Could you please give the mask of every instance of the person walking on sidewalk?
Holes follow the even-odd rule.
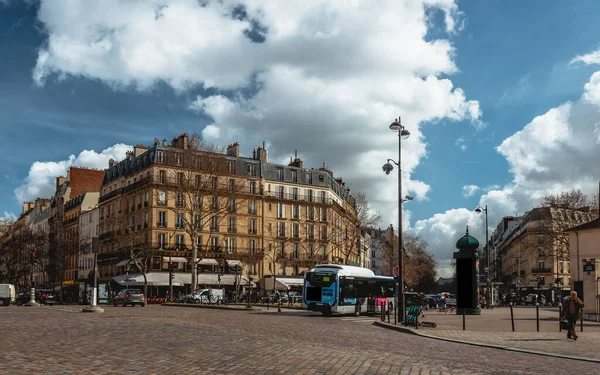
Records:
[[[576,334],[576,324],[577,320],[581,317],[581,313],[584,306],[583,301],[578,298],[576,291],[571,291],[569,299],[565,301],[563,308],[563,319],[566,319],[568,323],[569,329],[567,334],[567,338],[577,340],[578,336]]]

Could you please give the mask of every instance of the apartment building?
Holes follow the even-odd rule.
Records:
[[[502,235],[502,240],[494,242],[495,247],[500,255],[502,271],[500,278],[505,289],[523,292],[533,292],[537,290],[539,281],[540,289],[547,294],[547,299],[553,295],[561,294],[563,289],[568,289],[570,284],[571,256],[568,241],[568,235],[562,231],[592,218],[588,211],[549,207],[540,207],[527,212],[520,218],[510,218],[501,224],[505,229]]]
[[[370,241],[370,245],[366,253],[366,268],[370,268],[376,275],[383,275],[387,276],[392,275],[393,269],[397,264],[397,258],[394,258],[394,244],[397,243],[397,237],[394,232],[394,227],[391,225],[383,230],[379,228],[368,228],[365,230],[369,233]]]
[[[91,208],[87,207],[82,210],[79,216],[79,238],[78,261],[78,274],[79,278],[84,280],[89,278],[94,267],[94,253],[97,252],[99,244],[99,209],[96,201],[96,205]]]
[[[188,136],[183,134],[170,143],[156,139],[151,147],[139,145],[120,162],[110,161],[103,180],[99,202],[100,252],[98,257],[100,277],[107,280],[131,270],[132,251],[142,255],[146,269],[156,281],[156,285],[165,285],[170,262],[177,272],[174,282],[180,286],[191,284],[192,252],[197,251],[199,276],[198,283],[209,285],[225,282],[228,274],[248,275],[258,281],[266,275],[298,275],[319,262],[358,262],[358,237],[351,238],[357,223],[354,199],[342,181],[333,177],[333,173],[324,166],[318,169],[306,169],[298,156],[287,165],[270,164],[264,145],[255,149],[251,157],[240,157],[238,143],[230,144],[225,153],[202,151],[190,147]],[[241,283],[250,282],[242,277]]]

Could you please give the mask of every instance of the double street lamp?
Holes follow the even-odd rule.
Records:
[[[402,139],[405,139],[409,137],[410,133],[401,123],[401,118],[399,117],[388,127],[393,131],[398,133],[398,163],[391,159],[388,159],[386,164],[383,165],[382,169],[388,176],[393,170],[393,165],[389,162],[393,162],[398,168],[398,226],[399,230],[398,255],[398,286],[396,289],[396,305],[398,309],[398,323],[404,321],[405,309],[404,273],[403,264],[403,247],[402,202],[414,199],[407,195],[402,199],[402,179],[401,156],[401,149]]]
[[[490,289],[491,285],[490,280],[490,252],[489,248],[488,225],[488,207],[486,203],[485,208],[479,206],[473,211],[477,214],[481,214],[479,213],[485,212],[485,223],[486,233],[485,252],[487,260],[487,272],[485,272],[486,276],[487,291],[486,292],[486,308],[490,309],[491,303],[490,296]]]

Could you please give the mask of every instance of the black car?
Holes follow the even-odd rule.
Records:
[[[423,309],[428,310],[430,305],[428,299],[423,295],[417,293],[409,292],[405,294],[405,298],[406,300],[405,305],[408,307],[414,305],[419,305],[423,307]]]
[[[46,304],[51,306],[55,304],[55,294],[50,290],[46,290],[42,289],[40,290],[36,290],[35,295],[35,302],[42,304]],[[18,306],[24,305],[30,301],[31,292],[25,292],[17,295],[15,301]]]

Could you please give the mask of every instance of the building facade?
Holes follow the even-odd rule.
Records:
[[[94,253],[98,250],[99,240],[99,209],[96,200],[96,204],[93,208],[85,207],[79,216],[79,234],[78,273],[79,279],[84,280],[89,279],[90,274],[94,267]]]
[[[137,145],[120,163],[111,160],[105,173],[99,200],[99,275],[105,281],[136,269],[130,262],[139,255],[147,272],[161,285],[167,284],[169,264],[174,268],[178,286],[190,285],[193,253],[197,252],[199,284],[220,284],[226,274],[244,275],[258,281],[267,276],[294,276],[321,262],[358,262],[358,237],[351,238],[356,226],[355,203],[347,188],[333,177],[333,173],[324,166],[318,169],[305,169],[300,158],[292,159],[288,166],[269,163],[265,146],[256,148],[251,157],[240,157],[238,143],[230,144],[225,154],[192,149],[185,133],[170,142],[156,140],[151,147]]]
[[[377,275],[383,275],[388,276],[392,275],[393,269],[397,264],[397,258],[394,258],[394,244],[397,243],[397,237],[394,232],[394,227],[391,225],[383,230],[375,228],[367,228],[366,230],[369,234],[370,240],[370,244],[367,251],[366,258],[366,265],[365,267],[370,269]]]

